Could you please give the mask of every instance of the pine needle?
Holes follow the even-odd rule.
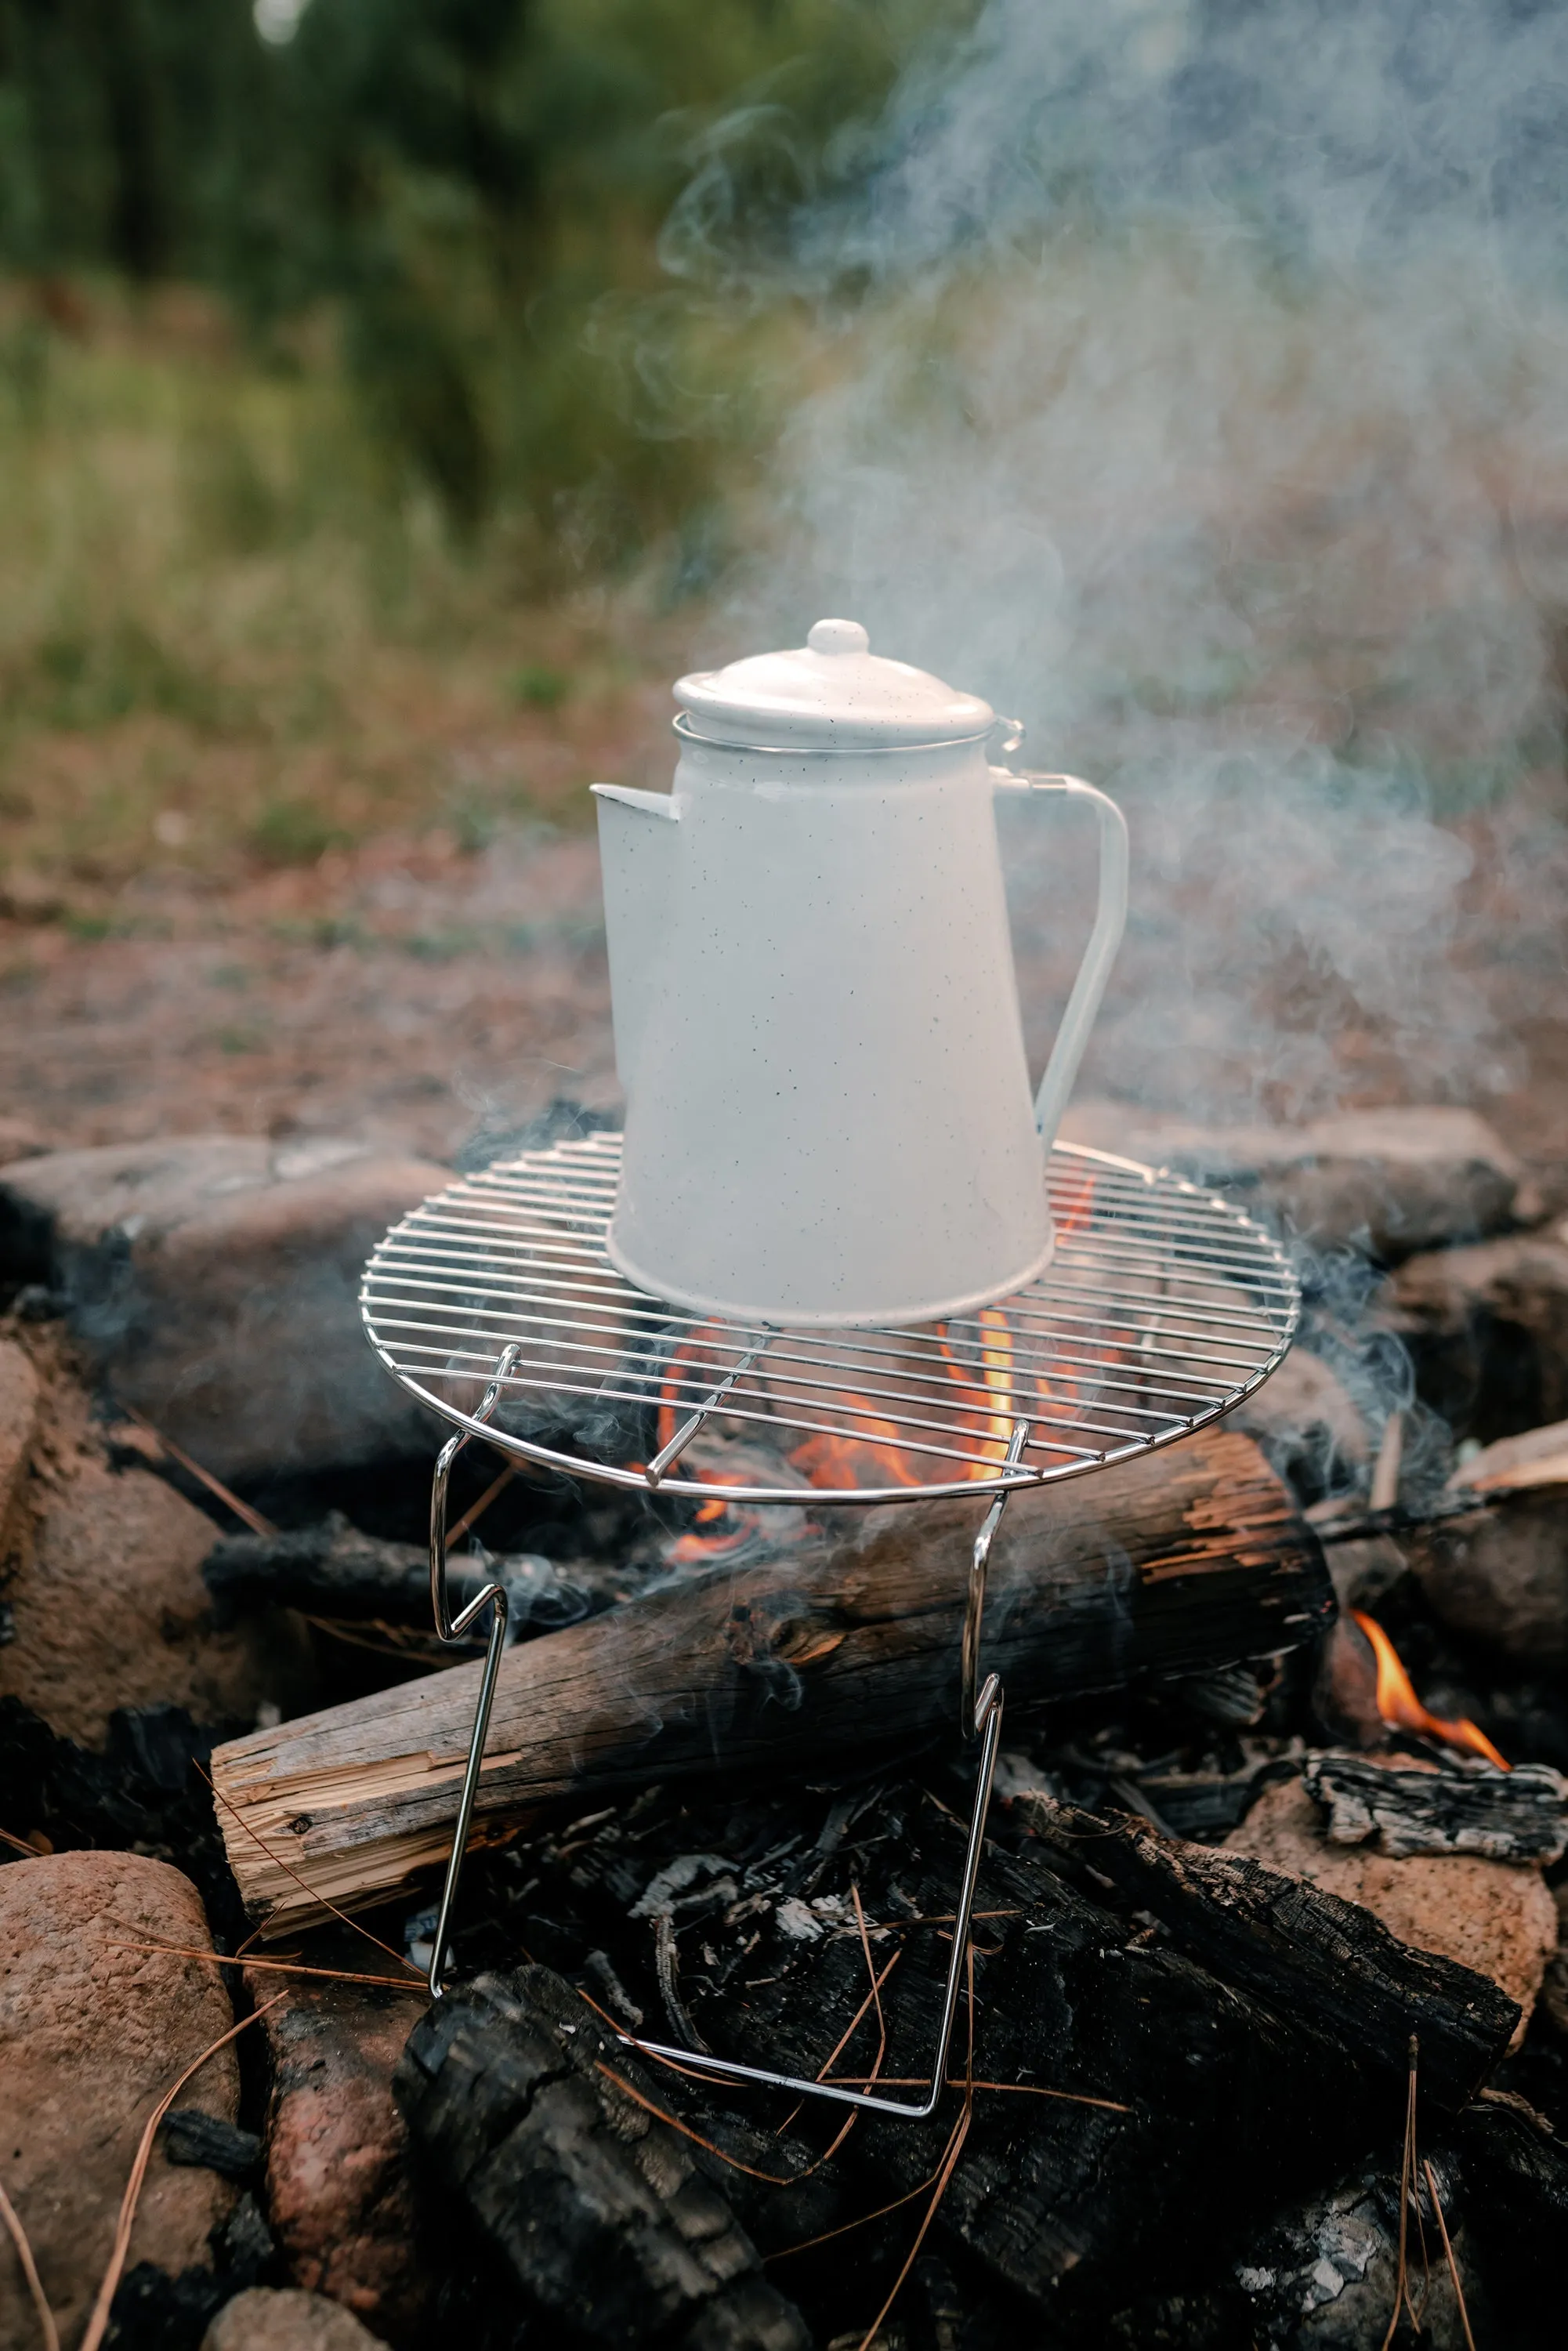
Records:
[[[934,2191],[911,2247],[889,2293],[859,2346],[859,2351],[869,2351],[911,2271],[944,2198],[963,2151],[973,2113],[975,2001],[974,1990],[974,1948],[971,1940],[967,1950],[968,2039],[965,2099],[935,2183]]]
[[[1418,2037],[1411,2034],[1408,2045],[1408,2070],[1406,2121],[1400,2179],[1397,2263],[1394,2308],[1379,2351],[1390,2351],[1402,2309],[1411,2307],[1407,2278],[1407,2244],[1409,2201],[1413,2184],[1416,2157],[1416,2131]],[[1413,2308],[1410,2314],[1415,2324]]]
[[[231,1489],[164,1434],[135,1406],[127,1405],[123,1408],[128,1417],[152,1437],[162,1452],[188,1472],[218,1499],[256,1536],[265,1538],[276,1536],[279,1531],[270,1520],[235,1495]]]
[[[420,1982],[308,1964],[299,1961],[212,1952],[194,1947],[173,1946],[158,1942],[110,1941],[105,1949],[189,1958],[219,1967],[235,1967],[324,1979],[337,1982],[382,1987],[408,1996],[423,1996],[425,1987]]]
[[[157,2129],[182,2088],[222,2049],[287,1996],[281,1991],[218,2037],[185,2069],[156,2105],[144,2128],[121,2204],[111,2253],[78,2351],[99,2351],[108,2327],[111,2306],[127,2255],[136,2210],[148,2168]]]
[[[56,2321],[43,2287],[26,2231],[4,2188],[0,2186],[0,2218],[11,2238],[37,2316],[46,2351],[60,2351],[59,2336]]]
[[[1457,2262],[1447,2227],[1443,2208],[1430,2161],[1426,2160],[1423,2168],[1441,2237],[1444,2251],[1465,2335],[1468,2351],[1477,2351]]]

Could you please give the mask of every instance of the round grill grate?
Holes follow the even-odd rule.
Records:
[[[699,1319],[632,1288],[609,1262],[603,1245],[620,1177],[621,1137],[598,1134],[538,1150],[460,1179],[391,1229],[368,1262],[360,1302],[371,1344],[409,1393],[504,1453],[616,1484],[712,1500],[857,1505],[958,1494],[984,1495],[1079,1474],[1166,1444],[1218,1417],[1267,1377],[1286,1352],[1300,1316],[1300,1290],[1283,1252],[1259,1226],[1228,1203],[1176,1176],[1076,1146],[1056,1145],[1047,1173],[1058,1246],[1047,1272],[1025,1289],[975,1314],[920,1328],[820,1332]],[[486,1383],[507,1348],[514,1350],[493,1418],[475,1418]],[[1029,1430],[1015,1465],[1009,1447],[1019,1423]]]

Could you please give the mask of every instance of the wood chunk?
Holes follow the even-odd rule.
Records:
[[[809,2351],[809,2336],[796,2309],[762,2277],[758,2254],[685,2139],[647,2110],[657,2094],[568,1986],[544,1968],[528,1967],[508,1977],[486,1977],[434,2009],[412,2032],[396,2084],[411,2128],[435,2173],[507,2265],[531,2309],[583,2340],[622,2347],[656,2343],[686,2351]]]
[[[1064,1863],[1116,1891],[1165,1923],[1177,1947],[1354,2064],[1402,2079],[1411,2033],[1419,2037],[1424,2093],[1446,2110],[1462,2106],[1501,2058],[1520,2020],[1521,2008],[1488,1978],[1401,1941],[1367,1909],[1243,1855],[1163,1837],[1143,1822],[1121,1817],[1111,1822],[1038,1798],[1019,1801],[1041,1839]]]
[[[771,1562],[717,1568],[510,1652],[503,1662],[475,1822],[481,1838],[507,1833],[546,1802],[687,1774],[817,1765],[956,1725],[962,1604],[977,1509],[961,1500],[830,1515],[825,1531]],[[1321,1553],[1256,1447],[1242,1436],[1211,1430],[1149,1460],[1012,1498],[993,1552],[985,1654],[1017,1701],[1120,1687],[1142,1673],[1180,1674],[1292,1648],[1326,1623],[1333,1604]],[[320,1901],[362,1901],[446,1855],[481,1669],[476,1665],[432,1677],[232,1741],[213,1757],[226,1848],[247,1907],[276,1933],[319,1913]]]
[[[1308,1790],[1326,1814],[1329,1841],[1350,1846],[1374,1842],[1377,1850],[1394,1858],[1418,1854],[1479,1854],[1495,1861],[1550,1863],[1568,1850],[1568,1780],[1546,1765],[1520,1765],[1506,1774],[1483,1765],[1475,1770],[1399,1767],[1332,1750],[1309,1756],[1302,1771]]]

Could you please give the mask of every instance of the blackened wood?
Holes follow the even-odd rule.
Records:
[[[543,1803],[685,1774],[822,1765],[956,1726],[959,1637],[968,1557],[980,1510],[965,1501],[828,1513],[822,1532],[772,1562],[702,1573],[513,1652],[503,1662],[475,1822],[480,1838],[508,1833]],[[1313,1539],[1251,1440],[1217,1430],[1120,1470],[1013,1497],[993,1552],[985,1650],[1013,1699],[1043,1699],[1120,1686],[1142,1673],[1181,1673],[1291,1648],[1333,1614],[1333,1593]],[[434,1676],[232,1741],[213,1757],[226,1848],[246,1905],[277,1933],[333,1904],[384,1893],[446,1853],[481,1669],[472,1666]]]
[[[427,1626],[432,1619],[426,1547],[368,1537],[339,1512],[304,1530],[219,1538],[204,1564],[203,1575],[221,1621],[260,1608],[278,1605],[343,1621],[378,1620]],[[518,1632],[548,1632],[601,1612],[627,1597],[643,1578],[598,1562],[576,1562],[566,1570],[534,1553],[471,1560],[456,1554],[449,1562],[448,1581],[455,1612],[491,1580],[501,1580],[507,1588],[510,1622]]]
[[[1117,1892],[1164,1924],[1178,1948],[1349,2061],[1394,2079],[1406,2074],[1410,2035],[1417,2035],[1423,2095],[1445,2110],[1461,2108],[1504,2055],[1522,2011],[1490,1979],[1399,1941],[1370,1911],[1248,1857],[1162,1836],[1144,1823],[1121,1815],[1109,1821],[1041,1798],[1020,1799],[1040,1838],[1069,1866]]]
[[[1511,2351],[1558,2351],[1564,2335],[1563,2246],[1568,2242],[1568,2149],[1527,2116],[1489,2098],[1473,2105],[1458,2121],[1453,2137],[1463,2165],[1467,2227],[1482,2262],[1487,2289]]]
[[[649,2111],[660,2095],[566,1984],[541,1967],[527,1967],[507,1977],[488,1976],[435,2007],[413,2031],[395,2080],[398,2098],[427,2165],[508,2267],[530,2313],[566,2328],[574,2342],[708,2351],[809,2351],[810,2337],[798,2312],[761,2274],[758,2255],[714,2182],[699,2169],[692,2144]]]
[[[1402,2115],[1402,2082],[1383,2110],[1364,2070],[1117,1911],[1076,1890],[1032,1841],[1012,1855],[988,1846],[978,1884],[973,2064],[977,2090],[967,2137],[930,2241],[970,2279],[1024,2296],[1037,2315],[1019,2341],[1072,2319],[1071,2341],[1102,2342],[1096,2320],[1125,2301],[1132,2281],[1170,2288],[1226,2240],[1346,2160],[1369,2129]],[[683,1980],[703,2037],[727,2056],[815,2074],[865,1999],[868,1975],[849,1905],[850,1926],[802,1945],[798,1914],[693,1923]],[[884,2077],[921,2076],[928,2070],[950,1946],[939,1926],[951,1908],[964,1841],[928,1798],[895,1791],[865,1815],[866,1843],[822,1888],[857,1879],[879,1969],[898,1952],[882,1996],[889,2033]],[[852,2210],[871,2211],[912,2194],[882,2228],[858,2236],[853,2278],[845,2281],[841,2243],[777,2262],[768,2271],[811,2312],[819,2291],[834,2314],[826,2333],[869,2325],[913,2238],[962,2103],[956,2088],[929,2125],[862,2117],[836,2161]],[[767,2216],[751,2211],[741,2182],[731,2191],[760,2248],[770,2254],[810,2236],[779,2196]],[[756,1934],[763,1938],[723,1991],[707,1989],[704,1946],[724,1961],[728,1937]],[[844,2074],[864,2074],[877,2053],[875,2019],[867,2019],[838,2064]],[[951,2074],[961,2078],[968,2061],[968,2015],[961,2010]]]
[[[1492,1768],[1431,1770],[1382,1766],[1357,1755],[1331,1751],[1309,1756],[1302,1770],[1307,1787],[1327,1815],[1327,1835],[1335,1844],[1354,1844],[1374,1841],[1379,1850],[1396,1858],[1424,1853],[1473,1853],[1503,1862],[1555,1862],[1568,1847],[1568,1779],[1546,1765],[1521,1765],[1506,1773]]]

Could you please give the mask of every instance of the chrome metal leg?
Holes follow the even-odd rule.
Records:
[[[442,1999],[450,1920],[467,1844],[507,1624],[507,1600],[504,1586],[496,1581],[487,1584],[455,1616],[451,1614],[446,1576],[447,1497],[452,1467],[472,1439],[466,1429],[448,1440],[437,1458],[433,1479],[430,1529],[430,1591],[436,1632],[444,1642],[458,1642],[487,1606],[491,1611],[488,1643],[427,1980],[432,2000]],[[486,1421],[494,1410],[518,1349],[510,1344],[503,1351],[475,1417]]]
[[[744,2082],[914,2121],[930,2119],[944,2092],[960,1991],[967,1965],[969,1930],[1003,1714],[1004,1689],[997,1674],[988,1674],[977,1697],[981,1629],[990,1550],[1009,1495],[1003,1493],[993,1503],[974,1542],[963,1636],[961,1724],[966,1740],[979,1739],[982,1743],[938,2034],[927,2096],[917,2104],[821,2081],[792,2076],[622,2032],[621,2043],[653,2057],[671,2059],[700,2078]],[[1029,1423],[1014,1423],[1008,1455],[1009,1467],[1016,1465],[1028,1439]]]

